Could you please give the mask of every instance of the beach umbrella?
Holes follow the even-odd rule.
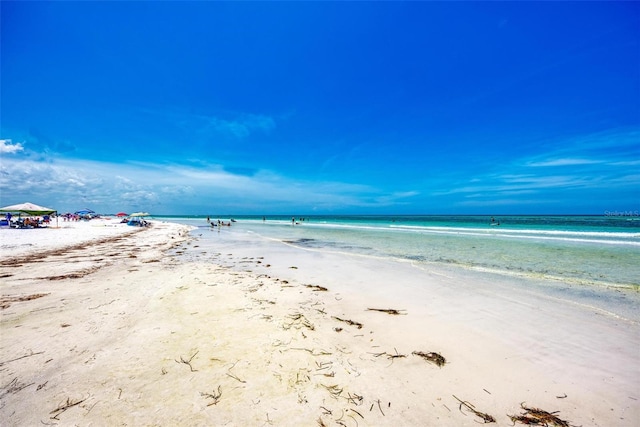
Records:
[[[123,217],[128,216],[128,214],[124,212],[120,212],[115,215],[118,217]]]
[[[85,215],[92,214],[96,213],[92,210],[86,208],[82,210],[80,210],[75,212],[76,215]]]
[[[149,216],[150,214],[146,212],[135,212],[128,216],[133,217],[140,217]]]

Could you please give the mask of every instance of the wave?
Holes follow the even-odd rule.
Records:
[[[389,226],[395,229],[422,233],[476,236],[489,236],[519,239],[551,240],[556,241],[621,245],[640,246],[640,233],[606,232],[573,231],[557,230],[510,229],[495,230],[495,229],[488,230],[464,228],[446,227],[398,226]]]
[[[492,237],[527,240],[538,240],[594,244],[617,245],[640,247],[640,233],[635,232],[570,230],[548,229],[536,229],[530,228],[526,229],[508,228],[503,226],[497,227],[465,227],[443,226],[406,225],[390,224],[336,223],[328,221],[306,222],[295,225],[299,227],[332,230],[382,232],[398,232],[460,236],[485,237]],[[271,220],[266,226],[280,226],[284,225],[291,226],[291,222],[280,220]],[[257,224],[259,221],[245,220]]]
[[[571,235],[601,237],[619,237],[640,238],[640,233],[626,232],[592,231],[555,230],[535,229],[529,229],[499,228],[493,227],[490,229],[455,227],[420,226],[390,225],[390,228],[419,230],[452,231],[468,231],[472,230],[476,232],[484,232],[484,234],[495,234],[506,233],[554,235]]]

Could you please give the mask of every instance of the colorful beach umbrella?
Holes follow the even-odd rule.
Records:
[[[116,214],[117,217],[121,217],[128,216],[128,214],[124,212],[120,212]]]
[[[140,217],[149,216],[150,214],[146,212],[135,212],[128,216],[135,217]]]
[[[75,212],[76,215],[85,215],[92,214],[96,213],[94,211],[87,208],[86,208],[82,210],[80,210]]]

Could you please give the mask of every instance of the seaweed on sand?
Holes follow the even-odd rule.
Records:
[[[12,302],[21,302],[28,301],[40,298],[49,295],[49,293],[37,293],[39,294],[34,294],[22,296],[16,296],[6,295],[0,296],[0,309],[5,309],[11,306]]]
[[[196,350],[192,356],[188,359],[186,359],[181,356],[180,355],[180,360],[174,360],[178,363],[182,363],[187,365],[188,366],[189,366],[191,372],[196,372],[197,370],[193,368],[192,364],[191,363],[192,361],[198,353],[200,351]]]
[[[328,291],[328,288],[322,286],[316,285],[306,284],[305,287],[312,289],[312,290],[317,292],[320,291]]]
[[[398,315],[407,314],[405,313],[401,313],[401,312],[406,310],[388,309],[383,309],[371,308],[367,308],[367,311],[374,311],[386,313],[392,315]]]
[[[467,401],[463,401],[454,395],[453,396],[460,404],[458,409],[462,412],[463,407],[474,414],[482,419],[484,423],[495,423],[496,421],[494,417],[488,414],[477,411],[473,405]]]
[[[524,406],[524,402],[520,405],[525,412],[520,415],[507,415],[515,425],[516,422],[527,425],[538,425],[546,427],[554,426],[555,427],[570,427],[570,424],[566,421],[559,418],[555,415],[559,411],[549,412],[537,408]]]
[[[86,398],[80,400],[74,401],[68,398],[67,399],[65,403],[61,404],[55,409],[50,412],[50,414],[56,414],[53,416],[49,418],[52,419],[59,420],[59,416],[63,413],[70,408],[78,405],[82,403],[86,400]]]
[[[421,357],[427,361],[435,364],[440,367],[444,366],[446,362],[446,359],[441,355],[435,352],[431,352],[427,353],[419,351],[415,351],[411,353],[413,354]]]
[[[332,316],[333,319],[346,323],[351,326],[355,326],[359,329],[363,328],[363,324],[359,322],[353,321],[349,319],[344,319],[334,316]]]
[[[295,329],[300,329],[304,327],[310,330],[315,330],[315,326],[301,313],[293,313],[295,314],[285,316],[292,321],[288,323],[283,325],[283,329],[288,330],[292,327],[297,328]]]
[[[200,395],[205,398],[212,399],[212,401],[206,405],[208,406],[217,405],[222,395],[221,388],[220,384],[217,389],[217,393],[215,390],[211,393],[205,393],[201,392]]]

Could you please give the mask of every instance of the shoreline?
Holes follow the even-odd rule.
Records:
[[[537,221],[531,221],[530,228],[525,235],[505,229],[497,230],[466,223],[459,229],[457,220],[440,226],[442,232],[434,233],[429,221],[417,222],[410,227],[389,227],[387,222],[361,222],[358,218],[337,219],[333,222],[320,223],[302,222],[294,227],[281,221],[239,221],[237,227],[265,237],[291,241],[296,246],[338,251],[382,256],[384,260],[390,258],[405,259],[419,264],[440,265],[501,272],[529,279],[553,280],[577,285],[614,286],[638,290],[640,273],[640,229],[619,229],[616,233],[605,232],[602,225],[587,224],[580,230],[562,231],[562,222],[552,224],[553,230],[536,229]],[[584,233],[598,237],[594,240],[584,241]],[[184,222],[196,225],[202,224],[197,219]],[[549,239],[549,232],[556,236]]]
[[[579,308],[567,308],[565,301],[540,300],[534,295],[521,302],[522,293],[508,294],[509,280],[500,284],[501,295],[493,293],[492,277],[474,272],[446,276],[446,272],[424,271],[423,282],[397,284],[391,297],[384,287],[370,284],[399,282],[408,277],[401,266],[344,263],[344,258],[303,254],[284,248],[278,252],[266,251],[262,245],[216,253],[184,225],[153,222],[153,227],[131,235],[122,235],[39,254],[21,266],[0,263],[3,296],[38,298],[11,301],[0,313],[2,330],[0,415],[11,425],[54,424],[212,425],[431,425],[472,426],[484,420],[455,398],[496,419],[496,425],[514,425],[507,415],[522,416],[521,402],[551,412],[572,425],[633,425],[640,415],[638,382],[640,375],[631,354],[614,350],[628,336],[638,344],[637,324],[620,328],[609,319]],[[448,362],[441,368],[414,353],[442,355]],[[566,336],[554,333],[559,321],[563,319]],[[592,326],[591,330],[576,338],[575,331]],[[556,355],[568,346],[570,355]],[[585,379],[574,373],[591,372]],[[626,368],[628,378],[618,378]],[[546,332],[555,340],[547,343]],[[397,315],[383,311],[397,309]]]

